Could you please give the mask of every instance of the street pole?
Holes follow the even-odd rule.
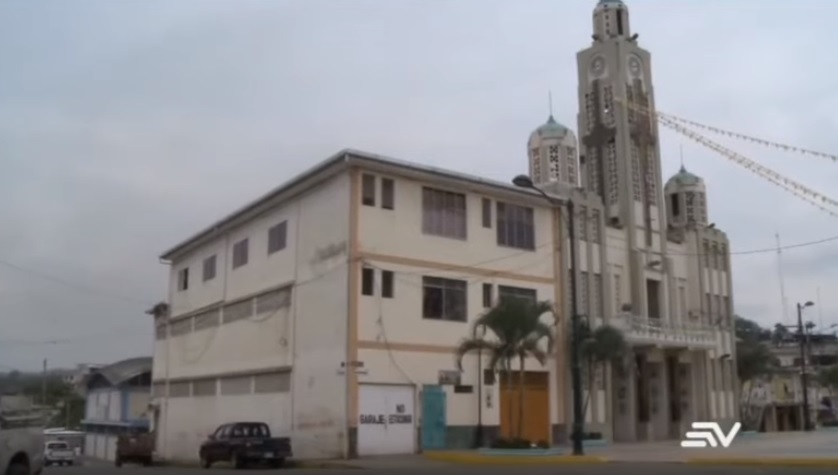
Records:
[[[571,196],[566,200],[562,200],[552,197],[536,186],[530,177],[526,175],[518,175],[512,181],[515,186],[532,189],[545,198],[552,206],[555,212],[559,212],[561,220],[562,206],[566,207],[567,213],[567,224],[569,243],[570,275],[570,296],[571,310],[570,323],[571,331],[570,338],[571,380],[573,403],[573,416],[571,436],[573,451],[573,455],[584,455],[583,439],[584,435],[584,413],[583,406],[582,373],[579,340],[578,342],[580,316],[578,309],[577,286],[577,247],[575,225],[575,207]],[[565,277],[564,268],[560,272],[560,281],[555,284],[559,286]],[[555,243],[555,247],[561,249],[563,242]]]
[[[42,385],[41,392],[41,404],[46,407],[47,404],[46,398],[47,394],[47,359],[44,359],[43,362]]]
[[[810,417],[808,395],[808,384],[806,357],[806,336],[804,333],[804,329],[802,317],[802,313],[804,306],[797,302],[797,312],[800,353],[801,357],[801,380],[803,396],[803,416],[804,424],[803,431],[812,431]]]
[[[575,207],[572,199],[568,199],[566,207],[568,214],[568,224],[570,264],[571,322],[571,379],[573,398],[573,412],[572,433],[573,455],[584,455],[583,437],[584,419],[581,366],[578,337],[579,327],[579,319],[577,291],[577,247],[575,227]]]

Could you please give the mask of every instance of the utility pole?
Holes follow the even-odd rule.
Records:
[[[804,304],[797,303],[797,319],[801,360],[801,376],[803,407],[803,420],[804,422],[803,431],[809,431],[813,430],[810,418],[808,394],[808,382],[806,356],[806,346],[808,338],[804,331],[803,319],[802,318],[803,309],[814,305],[810,300]]]
[[[41,392],[41,404],[46,407],[47,404],[47,369],[48,363],[47,359],[44,359],[43,362],[42,385]]]
[[[571,310],[570,320],[571,326],[570,344],[571,380],[573,403],[573,416],[571,436],[573,451],[573,455],[584,455],[584,420],[582,374],[579,339],[580,316],[578,310],[577,285],[577,248],[575,224],[576,219],[574,202],[571,196],[565,200],[554,198],[536,186],[530,177],[525,175],[518,175],[512,181],[515,186],[531,189],[537,192],[547,200],[561,216],[564,207],[567,211],[566,215],[569,243],[570,274],[569,278]],[[561,242],[554,244],[558,247],[562,246]],[[562,269],[562,278],[564,278],[564,269]]]

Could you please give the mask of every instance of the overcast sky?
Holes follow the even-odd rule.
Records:
[[[590,45],[592,0],[305,0],[207,0],[63,1],[7,0],[0,3],[0,179],[0,320],[0,365],[34,369],[47,357],[52,365],[110,361],[151,352],[151,320],[142,311],[165,296],[166,268],[156,259],[160,252],[225,214],[340,149],[349,147],[503,180],[527,170],[525,142],[531,130],[546,121],[551,90],[556,119],[576,129],[576,51]],[[632,25],[641,46],[651,51],[658,108],[670,114],[784,143],[838,154],[838,93],[835,88],[838,56],[832,54],[838,3],[831,1],[634,0],[629,3]],[[688,168],[708,180],[711,220],[729,233],[734,252],[773,247],[777,231],[787,245],[838,235],[838,221],[722,157],[663,129],[661,150],[665,179],[677,170],[681,145]],[[790,303],[822,297],[809,317],[838,323],[838,241],[784,252],[786,290]],[[736,312],[769,325],[781,319],[776,253],[734,256]],[[838,181],[838,165],[826,160],[789,154],[722,137],[719,142],[825,193]]]

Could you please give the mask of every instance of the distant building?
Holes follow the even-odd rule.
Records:
[[[804,410],[801,371],[802,361],[798,335],[791,333],[782,341],[774,342],[771,346],[771,350],[779,362],[779,370],[769,377],[745,386],[742,401],[756,409],[757,430],[766,432],[802,430],[804,421]],[[823,334],[807,335],[806,358],[808,381],[808,403],[811,423],[817,423],[835,418],[832,398],[828,389],[820,387],[817,375],[821,368],[838,364],[838,339],[835,335]]]
[[[150,398],[152,357],[139,357],[125,360],[97,369],[86,380],[86,410],[82,426],[86,434],[84,451],[87,456],[107,460],[114,460],[117,437],[121,433],[144,432],[149,431],[149,419],[148,414]]]

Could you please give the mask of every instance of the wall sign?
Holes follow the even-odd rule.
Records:
[[[404,404],[396,404],[395,413],[387,415],[383,414],[364,414],[360,415],[360,424],[413,424],[412,414],[406,414],[406,409]]]

